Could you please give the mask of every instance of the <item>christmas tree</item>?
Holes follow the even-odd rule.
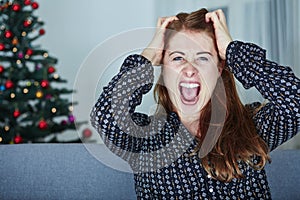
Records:
[[[0,144],[38,142],[44,142],[46,137],[51,139],[45,142],[60,142],[57,139],[57,134],[68,130],[75,130],[75,118],[72,113],[74,103],[70,102],[64,95],[70,94],[74,91],[60,86],[67,81],[64,80],[57,74],[55,66],[57,59],[49,55],[47,51],[41,48],[40,45],[35,44],[36,40],[45,34],[45,30],[42,28],[44,24],[40,18],[34,15],[34,11],[40,7],[38,3],[32,0],[0,0]]]

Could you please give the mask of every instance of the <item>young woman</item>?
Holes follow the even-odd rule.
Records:
[[[126,58],[119,72],[104,89],[91,114],[91,122],[98,131],[106,144],[111,150],[129,163],[134,172],[136,191],[138,199],[271,199],[264,166],[269,159],[269,152],[295,135],[299,130],[300,80],[295,76],[290,68],[281,66],[266,59],[264,50],[256,45],[232,40],[227,27],[225,16],[221,10],[208,12],[205,8],[191,13],[181,13],[173,17],[159,18],[157,25],[157,31],[149,46],[139,55],[131,55]],[[162,65],[161,76],[155,88],[158,103],[160,107],[155,115],[151,116],[134,112],[136,106],[141,103],[143,94],[147,93],[153,85],[153,65]],[[244,106],[238,98],[233,76],[246,88],[255,87],[266,99],[268,103]]]

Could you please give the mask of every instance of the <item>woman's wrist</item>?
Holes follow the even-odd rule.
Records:
[[[157,52],[152,49],[146,48],[141,54],[141,56],[145,57],[147,59],[151,62],[152,65],[156,66],[161,64],[161,56],[157,56]]]
[[[154,55],[153,54],[150,50],[146,49],[145,48],[141,54],[141,55],[147,59],[152,63],[153,59],[154,59]]]

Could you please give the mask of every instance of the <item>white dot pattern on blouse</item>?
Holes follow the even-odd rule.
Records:
[[[138,199],[226,199],[230,200],[239,199],[271,199],[265,170],[255,170],[243,162],[239,162],[239,166],[245,178],[235,179],[227,183],[213,179],[204,169],[197,154],[193,153],[197,143],[182,125],[176,113],[172,113],[167,116],[148,116],[144,114],[135,112],[135,108],[142,103],[142,96],[150,90],[153,84],[153,68],[148,60],[139,55],[131,55],[125,59],[120,71],[103,90],[91,113],[91,123],[98,131],[106,145],[116,154],[128,162],[134,171],[135,186]],[[260,135],[272,150],[292,137],[299,131],[300,117],[299,111],[300,93],[299,79],[295,76],[290,68],[281,66],[265,59],[265,50],[253,44],[234,41],[227,47],[226,61],[229,69],[242,84],[246,88],[254,87],[269,101],[253,118],[259,135]]]

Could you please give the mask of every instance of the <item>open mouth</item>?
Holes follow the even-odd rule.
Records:
[[[179,84],[179,88],[181,96],[181,100],[184,104],[188,105],[192,105],[196,104],[199,98],[198,98],[200,91],[201,87],[200,83],[196,82],[182,82]]]

